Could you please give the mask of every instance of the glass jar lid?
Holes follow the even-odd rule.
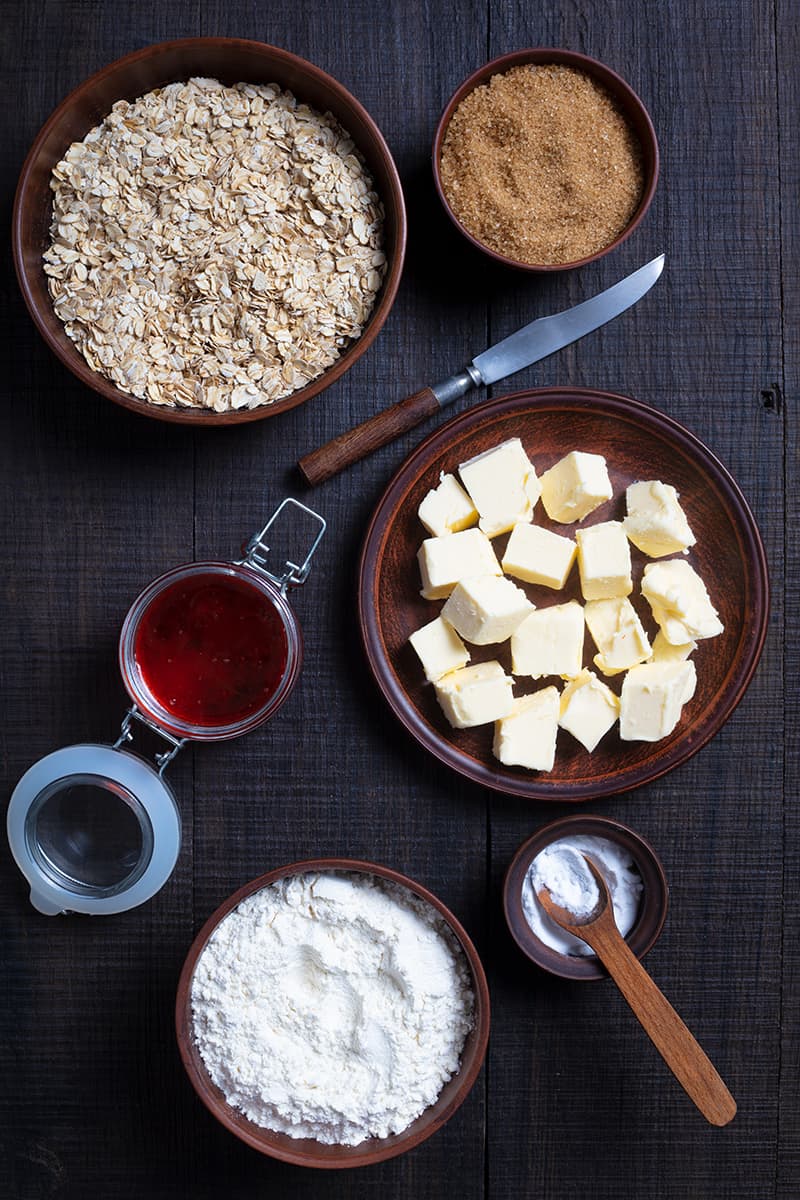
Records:
[[[15,860],[31,886],[31,905],[46,915],[75,912],[99,915],[123,912],[147,901],[162,887],[174,869],[181,843],[180,819],[174,795],[159,771],[135,754],[109,745],[81,744],[60,749],[36,762],[21,778],[12,795],[7,816],[8,839]]]

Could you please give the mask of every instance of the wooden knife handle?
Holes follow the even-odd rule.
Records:
[[[345,468],[362,459],[435,413],[441,408],[433,391],[427,387],[393,405],[298,460],[298,468],[308,484],[315,486],[325,481]]]

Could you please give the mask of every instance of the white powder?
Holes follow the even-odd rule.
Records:
[[[400,1132],[435,1101],[447,1080],[457,1072],[466,1035],[472,1026],[473,1000],[469,967],[446,923],[432,908],[407,890],[372,876],[349,873],[309,874],[283,879],[246,899],[220,923],[197,961],[191,991],[195,1039],[208,1072],[229,1102],[262,1127],[324,1142],[355,1145],[370,1136],[381,1137]]]
[[[609,887],[616,923],[623,937],[630,932],[638,914],[643,883],[629,851],[607,839],[585,835],[577,835],[550,843],[534,859],[522,884],[522,905],[526,919],[536,935],[547,945],[563,954],[591,955],[593,951],[586,943],[563,930],[548,917],[539,902],[536,893],[543,887],[548,889],[555,903],[582,918],[588,917],[599,901],[599,888],[581,854],[587,853],[600,869]]]

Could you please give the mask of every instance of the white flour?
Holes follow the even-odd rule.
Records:
[[[249,897],[222,921],[197,961],[192,986],[194,1036],[209,1074],[229,1102],[258,1125],[297,1137],[354,1145],[371,1136],[382,1137],[402,1131],[436,1099],[447,1080],[458,1070],[461,1051],[472,1022],[473,1002],[469,969],[460,947],[436,911],[406,890],[368,875],[333,873],[289,877]]]

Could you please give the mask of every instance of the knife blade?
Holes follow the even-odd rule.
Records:
[[[473,387],[490,384],[533,364],[609,322],[636,303],[654,284],[662,273],[665,259],[663,253],[611,287],[569,309],[535,320],[475,357],[462,371],[391,406],[300,459],[297,466],[307,483],[314,487],[381,447],[462,396]]]

